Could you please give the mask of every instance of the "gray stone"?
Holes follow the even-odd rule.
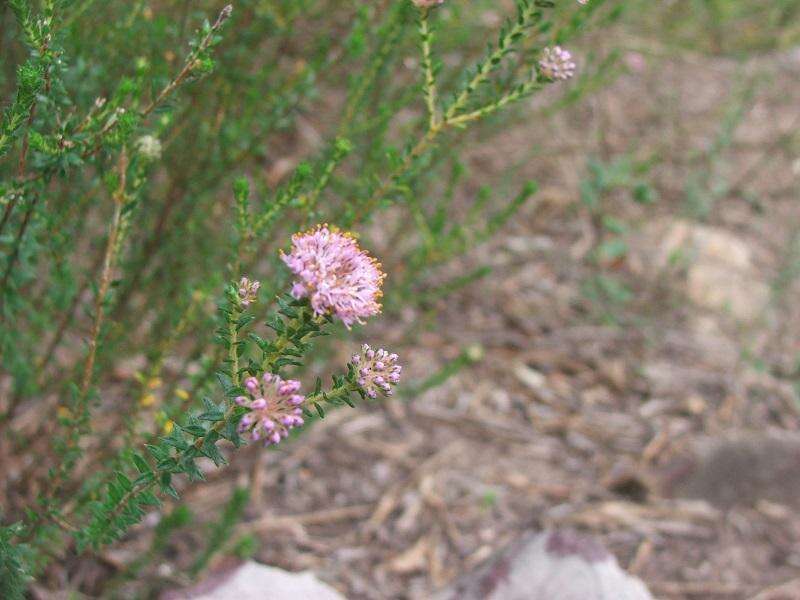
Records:
[[[760,499],[789,506],[800,508],[800,434],[789,432],[758,432],[736,431],[729,432],[723,437],[698,437],[682,452],[672,459],[661,475],[662,492],[672,496],[705,500],[721,508],[729,508],[735,506],[754,506]]]
[[[436,600],[654,600],[642,582],[624,572],[610,553],[595,539],[565,529],[529,535],[500,552],[475,571],[465,576],[438,596]]]
[[[248,561],[231,570],[210,576],[202,583],[192,588],[178,592],[171,592],[164,595],[163,600],[339,600],[346,600],[343,596],[309,572],[293,573],[254,562]]]

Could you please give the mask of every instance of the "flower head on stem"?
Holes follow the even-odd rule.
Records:
[[[291,293],[297,299],[308,298],[316,315],[332,314],[337,317],[348,327],[380,312],[381,287],[385,276],[378,262],[360,247],[352,235],[339,231],[324,224],[293,236],[291,251],[287,254],[282,253],[281,258],[296,277]]]
[[[558,46],[544,48],[538,67],[539,74],[547,79],[554,80],[567,80],[574,76],[576,68],[576,63],[572,60],[572,56],[569,51]]]
[[[398,354],[390,353],[383,349],[373,350],[369,345],[363,344],[361,353],[352,356],[351,361],[355,375],[355,382],[368,397],[373,399],[377,397],[379,393],[388,396],[392,395],[392,387],[400,381],[402,366],[397,364]]]
[[[303,426],[302,407],[306,396],[299,394],[300,382],[295,380],[284,380],[279,376],[266,372],[260,379],[251,376],[245,379],[244,386],[250,397],[240,396],[236,398],[236,403],[248,410],[239,422],[238,433],[247,435],[251,441],[263,440],[267,446],[276,444],[287,437],[291,428]]]
[[[238,295],[241,306],[245,308],[256,301],[258,291],[261,285],[259,281],[251,280],[247,277],[242,277],[238,285]]]

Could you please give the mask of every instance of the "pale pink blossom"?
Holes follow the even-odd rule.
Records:
[[[381,287],[385,277],[378,262],[362,249],[351,235],[325,225],[319,225],[307,232],[295,234],[292,238],[292,248],[288,254],[281,253],[282,259],[296,277],[291,293],[296,299],[308,298],[316,315],[332,314],[337,317],[348,327],[380,312]]]
[[[623,59],[626,66],[634,73],[641,73],[646,68],[647,64],[645,57],[639,52],[632,51],[625,54]]]
[[[553,47],[548,47],[543,50],[541,59],[538,64],[540,75],[551,80],[566,80],[572,77],[575,73],[576,65],[569,51],[558,46]]]

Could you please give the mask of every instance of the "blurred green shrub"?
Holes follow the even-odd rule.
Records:
[[[748,52],[790,48],[800,43],[800,0],[774,0],[767,2],[744,0],[676,0],[669,2],[653,2],[649,0],[637,0],[640,9],[633,11],[642,21],[659,30],[658,39],[672,46],[722,54],[741,54]]]
[[[497,128],[501,110],[571,74],[568,53],[544,48],[565,45],[589,25],[607,25],[621,16],[621,2],[518,0],[490,45],[478,9],[454,2],[429,10],[409,1],[239,0],[234,9],[204,0],[11,0],[0,8],[0,88],[5,99],[0,131],[0,427],[12,442],[6,459],[23,465],[14,491],[3,498],[7,526],[0,530],[0,564],[10,598],[51,563],[74,551],[90,554],[117,540],[148,511],[203,475],[195,461],[203,456],[224,465],[243,413],[232,401],[259,365],[274,373],[297,372],[310,357],[312,336],[344,330],[312,317],[306,303],[284,297],[289,278],[277,255],[292,233],[322,222],[360,232],[365,244],[385,248],[381,260],[391,267],[386,303],[390,310],[444,296],[486,273],[485,268],[442,282],[433,270],[496,234],[535,191],[532,182],[506,201],[487,189],[455,208],[464,130],[484,120]],[[225,532],[242,512],[247,494],[237,493],[193,565],[197,573],[223,545]],[[352,369],[325,391],[317,379],[313,403],[342,404],[356,388]],[[243,274],[261,280],[260,302],[244,310],[234,284]],[[185,521],[166,520],[150,552],[128,570],[133,577],[163,549],[166,534]],[[276,333],[266,340],[255,333],[265,321]]]

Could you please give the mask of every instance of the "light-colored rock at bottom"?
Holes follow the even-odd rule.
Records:
[[[800,598],[800,578],[786,583],[770,588],[761,592],[750,600],[792,600]]]
[[[546,532],[527,536],[501,551],[476,571],[468,574],[437,596],[435,600],[654,600],[642,582],[621,569],[613,556],[593,538],[567,530]]]
[[[168,595],[169,600],[346,600],[343,596],[309,572],[293,573],[277,568],[263,565],[250,561],[223,575],[211,576],[207,581],[192,589]]]

